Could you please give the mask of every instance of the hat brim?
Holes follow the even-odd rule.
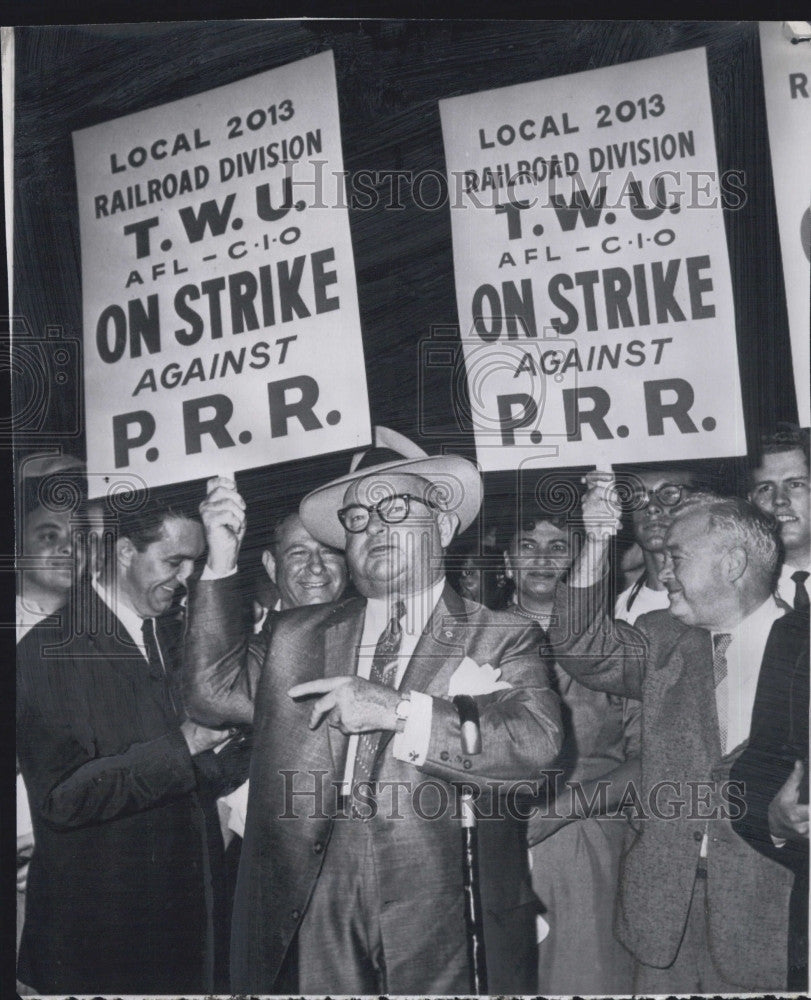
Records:
[[[338,518],[338,511],[344,504],[344,494],[351,483],[371,477],[379,478],[389,472],[407,473],[419,476],[431,482],[435,488],[434,500],[445,510],[456,514],[459,519],[459,532],[464,531],[478,515],[482,499],[482,481],[478,468],[468,460],[456,455],[437,455],[391,461],[347,474],[311,492],[300,502],[299,515],[304,526],[311,535],[323,543],[338,549],[345,549],[345,531]]]

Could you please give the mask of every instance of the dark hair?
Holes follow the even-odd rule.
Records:
[[[128,538],[139,552],[143,552],[149,545],[159,540],[162,536],[164,523],[169,520],[179,519],[186,520],[200,520],[183,507],[167,504],[147,503],[144,507],[136,511],[118,513],[117,538]]]
[[[763,434],[760,439],[758,452],[754,455],[750,467],[750,479],[754,469],[760,465],[766,455],[789,452],[799,450],[804,456],[807,468],[811,468],[811,461],[809,457],[809,429],[787,424],[783,428],[773,432]]]
[[[281,529],[287,520],[294,516],[298,517],[298,508],[295,507],[278,514],[271,520],[267,546],[275,558],[277,553],[280,542]]]
[[[502,534],[498,540],[499,548],[503,551],[509,550],[517,535],[522,532],[532,532],[540,523],[549,523],[560,530],[566,533],[574,522],[572,516],[555,512],[545,512],[541,510],[525,515],[518,521],[510,525],[502,527]]]
[[[463,570],[470,564],[482,572],[482,593],[484,604],[492,610],[502,610],[509,605],[513,590],[512,582],[506,579],[502,554],[500,550],[481,544],[478,536],[454,540],[448,548],[445,559],[447,581],[461,595],[460,583]]]

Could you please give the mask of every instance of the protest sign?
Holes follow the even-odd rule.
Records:
[[[811,425],[811,409],[808,374],[811,363],[809,356],[811,301],[811,45],[807,42],[794,45],[783,35],[781,22],[762,22],[759,27],[770,151],[773,175],[799,420],[802,427]]]
[[[92,490],[104,489],[122,471],[153,486],[306,457],[367,444],[371,434],[352,248],[345,200],[322,199],[321,180],[329,178],[332,191],[343,185],[343,166],[333,56],[327,52],[165,105],[73,133],[81,236],[88,472]]]
[[[474,427],[479,462],[484,470],[700,458],[741,454],[745,449],[732,292],[722,206],[733,208],[742,202],[741,177],[718,174],[705,51],[696,50],[444,100],[440,105],[449,186],[458,313],[467,374],[467,408]]]

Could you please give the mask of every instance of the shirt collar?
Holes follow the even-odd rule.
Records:
[[[445,580],[444,574],[428,588],[414,593],[393,598],[367,598],[366,618],[367,622],[379,624],[381,632],[391,617],[397,600],[402,600],[406,607],[404,627],[408,633],[422,633],[444,590]]]
[[[748,640],[748,637],[763,634],[768,635],[774,621],[783,616],[785,609],[779,605],[773,596],[769,596],[763,603],[735,626],[727,630],[713,630],[713,635],[726,633],[731,635],[733,643],[739,640]]]
[[[92,580],[92,586],[102,601],[106,604],[121,623],[137,646],[143,648],[144,643],[143,634],[143,623],[145,619],[140,616],[121,601],[116,601],[113,593],[99,578]]]

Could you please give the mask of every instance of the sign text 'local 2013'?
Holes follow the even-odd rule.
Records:
[[[321,204],[310,176],[326,167],[341,175],[342,159],[331,52],[301,62],[75,134],[83,257],[88,453],[99,456],[100,469],[136,471],[152,485],[208,475],[228,448],[227,466],[238,469],[347,448],[368,441],[369,423],[353,261],[346,212]],[[260,105],[256,96],[264,92],[274,98]],[[298,196],[310,186],[315,198]]]
[[[731,289],[721,206],[736,207],[745,198],[740,175],[718,176],[703,49],[444,101],[441,110],[449,174],[461,178],[462,203],[452,207],[457,297],[478,455],[485,469],[530,465],[661,459],[663,437],[672,458],[733,454],[743,440]],[[706,363],[709,350],[718,366]]]

